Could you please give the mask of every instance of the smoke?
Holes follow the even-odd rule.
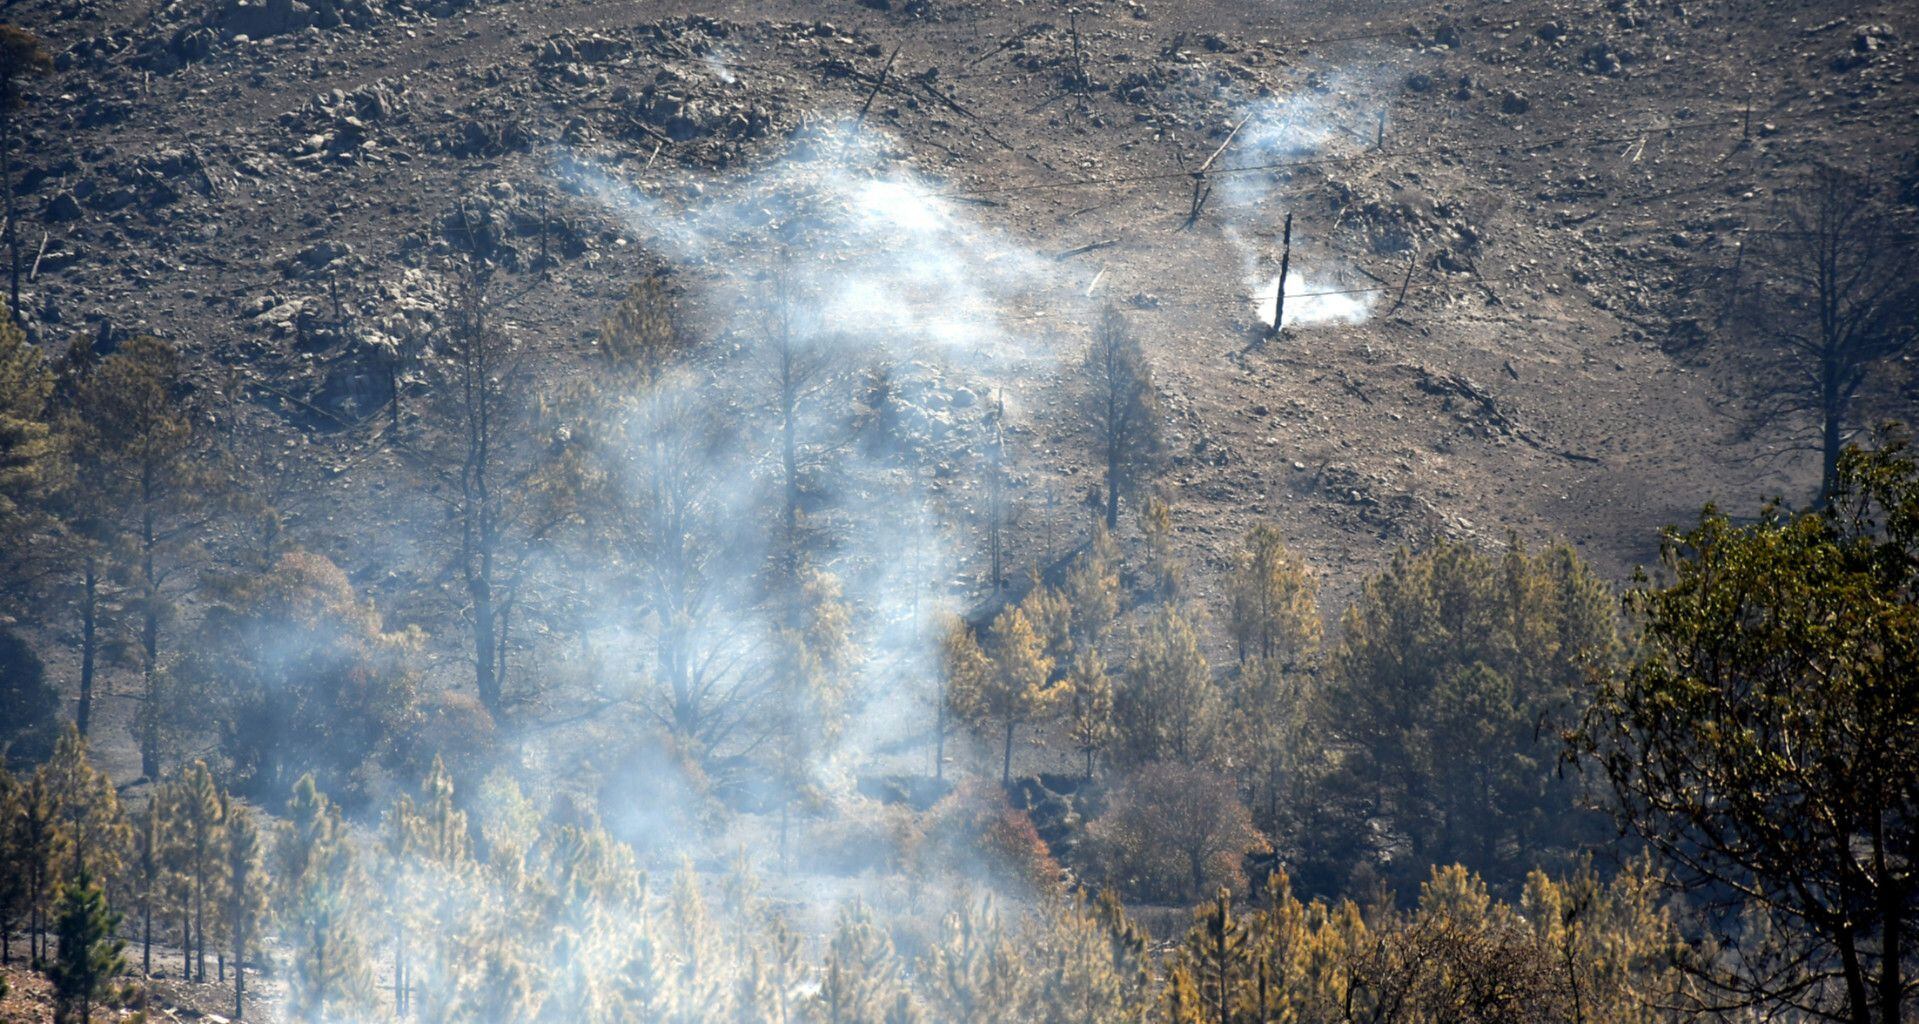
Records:
[[[1379,293],[1351,289],[1337,282],[1314,281],[1297,271],[1289,271],[1285,288],[1286,302],[1282,327],[1297,327],[1333,323],[1360,324],[1369,318]],[[1271,324],[1274,319],[1279,280],[1276,275],[1264,284],[1255,286],[1253,299],[1255,315],[1261,323]]]
[[[737,78],[726,65],[726,61],[730,58],[730,54],[722,48],[717,48],[701,55],[701,61],[708,71],[725,84],[732,85],[737,82]]]
[[[1310,208],[1296,209],[1293,167],[1281,166],[1263,170],[1219,176],[1216,201],[1223,234],[1241,257],[1244,284],[1252,296],[1254,315],[1265,325],[1274,321],[1283,225],[1290,209],[1294,214],[1291,267],[1287,271],[1284,327],[1303,327],[1336,323],[1357,324],[1369,319],[1377,294],[1353,289],[1346,263],[1321,234],[1325,222]],[[1251,102],[1242,108],[1242,121],[1220,166],[1237,167],[1295,164],[1300,171],[1318,166],[1316,162],[1360,153],[1372,140],[1365,130],[1382,106],[1382,91],[1374,78],[1353,72],[1313,77],[1303,89]]]
[[[568,587],[592,610],[580,641],[594,696],[620,711],[600,723],[521,736],[518,758],[568,795],[540,809],[508,781],[496,781],[475,805],[492,867],[468,889],[434,885],[446,926],[428,929],[446,972],[426,986],[487,996],[493,948],[551,942],[545,997],[556,1012],[623,999],[633,1019],[687,1019],[779,953],[769,900],[740,898],[714,868],[736,850],[763,868],[789,847],[799,872],[777,880],[778,916],[817,937],[837,914],[876,911],[895,929],[968,902],[884,859],[905,856],[943,877],[1018,893],[1042,884],[967,844],[969,832],[992,827],[994,785],[922,817],[859,795],[865,777],[928,775],[944,621],[975,599],[982,460],[1006,382],[1056,368],[1066,356],[1050,335],[1025,329],[1035,311],[1083,314],[1095,269],[1065,266],[978,219],[895,156],[901,149],[881,131],[838,122],[793,138],[783,156],[748,170],[667,185],[643,182],[571,152],[555,153],[551,170],[561,187],[601,205],[632,237],[673,263],[699,355],[630,394],[616,395],[591,433],[606,494],[591,543],[565,560]],[[1252,106],[1227,166],[1310,155],[1338,146],[1336,103],[1307,95]],[[1285,177],[1249,174],[1220,178],[1226,230],[1268,320],[1275,299],[1270,223]],[[1340,263],[1302,220],[1287,285],[1287,324],[1363,321],[1371,299],[1310,293],[1339,290]],[[795,701],[790,680],[821,665],[839,680],[832,695]],[[674,872],[671,898],[632,892],[638,871]],[[404,893],[413,864],[402,855],[376,887]],[[589,992],[599,977],[617,977],[633,991]],[[536,920],[522,939],[503,907]],[[513,1020],[512,1011],[480,1008],[470,1019]],[[672,985],[650,990],[633,981],[671,974]],[[802,975],[784,984],[799,997],[814,983]],[[701,901],[716,887],[724,896],[710,912]],[[620,844],[599,841],[599,822]]]
[[[981,224],[891,155],[897,147],[879,131],[841,122],[796,138],[788,155],[765,167],[704,182],[683,202],[622,180],[615,171],[567,153],[555,160],[562,182],[603,204],[644,242],[681,265],[699,265],[724,257],[728,272],[709,284],[710,296],[726,293],[751,305],[756,296],[738,286],[749,274],[779,271],[783,276],[809,338],[871,357],[911,358],[932,351],[964,368],[1009,373],[1050,353],[1009,335],[996,316],[1047,301],[1055,287],[1066,283],[1056,264]]]
[[[629,452],[621,502],[643,518],[667,474],[697,512],[680,533],[699,552],[700,578],[684,612],[696,625],[671,640],[694,650],[696,661],[731,665],[728,677],[703,683],[740,701],[741,723],[703,752],[706,772],[721,773],[769,749],[752,720],[774,714],[786,615],[762,583],[785,543],[778,524],[784,478],[783,423],[776,401],[780,374],[796,378],[795,445],[803,492],[799,524],[812,568],[830,574],[848,610],[845,714],[831,742],[809,743],[807,778],[829,802],[853,802],[861,774],[924,774],[929,771],[943,623],[977,595],[962,574],[970,561],[980,455],[1002,384],[1061,358],[1050,337],[1018,329],[1023,311],[1083,301],[1080,275],[982,223],[893,155],[899,147],[881,132],[840,122],[798,137],[779,160],[689,187],[646,186],[569,152],[552,161],[562,186],[598,202],[641,242],[676,265],[691,294],[695,335],[714,339],[699,366],[664,380],[624,418],[618,442]],[[604,799],[618,807],[622,836],[657,856],[710,856],[713,842],[740,842],[739,825],[706,836],[687,829],[679,802],[693,785],[658,785],[665,758],[647,754],[609,781]],[[616,609],[605,629],[609,662],[642,666],[627,679],[633,699],[654,700],[668,671],[660,649],[659,608]],[[763,784],[719,779],[722,788],[748,801],[773,799]]]

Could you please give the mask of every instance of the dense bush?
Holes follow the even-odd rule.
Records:
[[[1248,884],[1241,863],[1247,853],[1267,849],[1266,839],[1256,830],[1230,779],[1207,769],[1163,761],[1138,770],[1116,783],[1111,805],[1091,826],[1094,855],[1108,880],[1138,898],[1169,901],[1202,898],[1222,885],[1241,892]]]
[[[173,725],[185,744],[212,724],[218,750],[236,786],[262,800],[285,792],[299,776],[310,772],[326,787],[355,801],[366,792],[370,773],[393,768],[411,758],[424,719],[413,660],[416,636],[385,632],[376,609],[357,596],[342,571],[323,556],[298,551],[282,555],[270,569],[223,581],[178,672],[181,685],[192,698],[174,709]],[[463,717],[450,706],[443,710],[449,726]]]

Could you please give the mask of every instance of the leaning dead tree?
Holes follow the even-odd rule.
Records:
[[[1862,425],[1855,416],[1856,399],[1874,389],[1882,372],[1919,347],[1919,255],[1913,218],[1894,203],[1881,183],[1846,169],[1821,164],[1785,197],[1773,222],[1750,231],[1741,246],[1729,316],[1716,349],[1739,365],[1758,423],[1816,421],[1820,436],[1811,447],[1821,454],[1820,502],[1832,492],[1841,448]]]

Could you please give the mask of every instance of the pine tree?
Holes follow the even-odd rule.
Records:
[[[1065,593],[1044,585],[1035,566],[1031,575],[1031,587],[1018,605],[1043,643],[1043,653],[1052,665],[1052,674],[1057,675],[1064,672],[1070,663],[1075,647],[1072,610]]]
[[[1157,466],[1162,454],[1161,413],[1151,371],[1142,347],[1117,309],[1105,307],[1084,362],[1090,385],[1085,409],[1094,429],[1097,448],[1105,468],[1105,523],[1107,530],[1117,530],[1121,497],[1135,492]]]
[[[141,971],[144,978],[152,975],[153,922],[155,915],[166,913],[166,862],[168,835],[166,804],[159,792],[151,795],[138,823],[132,865],[131,885],[140,916]]]
[[[644,387],[656,382],[671,363],[683,356],[691,346],[691,340],[682,329],[675,306],[662,277],[648,274],[638,280],[601,327],[596,342],[596,353],[616,387],[629,390]]]
[[[241,1021],[245,1016],[245,965],[257,949],[261,927],[268,910],[269,881],[264,862],[264,839],[251,811],[228,798],[225,809],[224,862],[221,896],[225,935],[228,941],[234,977],[234,1018]]]
[[[107,773],[92,764],[85,741],[69,724],[56,744],[53,756],[35,772],[44,782],[44,792],[48,802],[51,833],[50,857],[53,885],[85,868],[94,878],[113,879],[120,871],[132,843],[132,830],[121,811],[117,791]]]
[[[1238,1019],[1248,979],[1251,956],[1246,927],[1233,913],[1231,892],[1222,887],[1211,904],[1195,914],[1196,921],[1187,936],[1182,954],[1195,980],[1208,1024],[1232,1024]]]
[[[1118,702],[1121,729],[1118,749],[1130,765],[1168,759],[1190,765],[1215,760],[1223,753],[1218,744],[1223,699],[1200,645],[1198,631],[1188,613],[1171,604],[1159,607],[1140,632]]]
[[[11,939],[22,917],[30,917],[32,900],[30,882],[33,872],[23,830],[27,786],[0,765],[0,967],[11,962]]]
[[[1080,892],[1069,901],[1047,909],[1038,946],[1029,956],[1034,964],[1032,1019],[1043,1024],[1144,1024],[1152,1010],[1153,965],[1149,938],[1126,916],[1116,897],[1107,892],[1090,901]]]
[[[1165,499],[1156,494],[1147,496],[1140,508],[1140,523],[1145,552],[1145,573],[1153,595],[1161,599],[1170,599],[1178,596],[1184,583],[1186,567],[1174,548],[1172,511]]]
[[[1169,970],[1164,988],[1165,1018],[1167,1024],[1207,1024],[1206,1008],[1198,989],[1190,967],[1182,963],[1175,963]]]
[[[38,768],[24,795],[32,803],[23,822],[28,836],[27,848],[35,851],[40,863],[28,865],[30,885],[39,895],[37,902],[41,907],[71,879],[83,872],[94,878],[110,879],[120,871],[131,842],[131,830],[120,811],[116,791],[109,777],[88,760],[86,743],[69,724],[56,744],[52,757]],[[36,957],[43,962],[48,955],[44,946],[45,911],[41,911],[42,946]]]
[[[1355,802],[1343,841],[1363,844],[1367,815],[1388,815],[1414,846],[1407,867],[1454,862],[1516,882],[1522,866],[1512,862],[1513,853],[1565,853],[1599,826],[1576,809],[1574,783],[1558,770],[1559,729],[1569,728],[1593,670],[1605,668],[1620,656],[1617,604],[1606,585],[1565,545],[1530,552],[1515,541],[1498,555],[1455,542],[1399,553],[1344,614],[1338,643],[1332,649],[1320,728],[1353,747],[1328,798]]]
[[[902,968],[889,934],[863,902],[843,908],[827,953],[820,984],[810,1006],[810,1019],[821,1024],[888,1024],[898,1016],[900,999],[906,994],[901,977]]]
[[[813,785],[813,774],[822,758],[828,756],[838,742],[844,723],[853,649],[849,634],[850,613],[841,599],[839,581],[831,575],[806,565],[801,569],[797,592],[788,599],[795,605],[786,617],[789,625],[779,631],[770,671],[773,687],[771,735],[775,773],[780,789],[779,857],[783,868],[787,862],[790,805]]]
[[[965,900],[961,909],[949,912],[943,919],[939,939],[934,944],[921,972],[935,1019],[952,1024],[968,1024],[973,1021],[1024,1020],[1032,997],[1022,954],[1007,937],[991,897]]]
[[[1264,829],[1275,835],[1281,834],[1281,814],[1293,805],[1304,801],[1307,769],[1312,762],[1317,740],[1307,725],[1317,691],[1308,670],[1288,668],[1278,658],[1255,657],[1239,665],[1230,682],[1228,734],[1233,762]]]
[[[430,977],[461,967],[449,959],[444,939],[457,929],[478,881],[468,817],[456,804],[453,780],[442,759],[437,756],[421,786],[418,802],[402,796],[389,815],[388,864],[392,881],[403,889],[388,902],[394,930],[395,1009],[403,1014],[412,1008],[412,991],[422,959]]]
[[[310,774],[299,781],[288,807],[288,822],[282,840],[276,844],[276,885],[281,937],[289,951],[289,1013],[295,1020],[323,1023],[372,1005],[372,982],[360,929],[359,875],[339,811],[317,788]]]
[[[151,337],[136,337],[89,369],[85,361],[70,361],[72,406],[62,428],[72,440],[76,482],[64,502],[81,548],[78,557],[83,582],[83,690],[90,684],[103,561],[109,552],[121,553],[138,615],[138,651],[143,683],[141,710],[136,723],[143,776],[157,780],[161,771],[161,721],[169,698],[161,655],[162,630],[172,620],[175,591],[197,561],[198,541],[223,479],[180,399],[185,371],[174,348]]]
[[[466,630],[475,694],[489,713],[497,717],[505,711],[515,615],[535,583],[532,573],[556,534],[579,519],[583,447],[569,442],[574,424],[559,414],[571,407],[529,387],[532,378],[512,336],[499,318],[493,287],[494,266],[476,257],[463,261],[453,272],[451,307],[441,348],[447,357],[434,401],[441,428],[424,434],[434,445],[415,449],[436,477],[453,482],[445,524],[460,583],[454,602]]]
[[[124,942],[114,936],[121,918],[109,908],[104,889],[84,867],[64,885],[55,911],[59,953],[46,970],[55,992],[57,1020],[89,1024],[94,1003],[103,1001],[110,993],[113,980],[125,972]]]
[[[1248,533],[1246,549],[1234,571],[1230,588],[1231,602],[1230,628],[1241,663],[1254,656],[1291,662],[1311,652],[1318,642],[1321,630],[1316,596],[1317,584],[1308,570],[1286,546],[1277,527],[1263,523]]]
[[[1003,739],[1002,782],[1010,782],[1012,752],[1017,728],[1044,715],[1061,695],[1061,687],[1051,684],[1052,662],[1044,655],[1044,645],[1023,610],[1013,606],[996,617],[985,654],[979,658],[965,647],[970,640],[958,641],[948,668],[951,683],[950,698],[956,711],[979,728],[999,730]]]
[[[0,760],[18,763],[32,763],[44,760],[50,753],[62,731],[59,692],[47,681],[45,664],[24,637],[14,630],[0,626],[0,708],[6,708],[6,714],[0,717]]]
[[[1065,592],[1067,604],[1071,611],[1074,642],[1079,646],[1103,644],[1120,612],[1119,552],[1111,532],[1101,523],[1095,523],[1092,538],[1086,549],[1075,558],[1068,572]]]
[[[10,807],[10,857],[21,877],[20,907],[27,916],[30,965],[37,969],[46,961],[46,935],[48,905],[52,890],[56,808],[48,792],[48,781],[44,772],[37,772],[15,788]]]
[[[169,677],[175,693],[193,700],[192,716],[183,726],[214,729],[233,786],[256,800],[285,791],[302,773],[313,772],[323,783],[349,787],[366,767],[398,759],[397,738],[416,724],[420,713],[417,652],[422,638],[415,630],[388,631],[373,603],[361,597],[343,571],[326,557],[293,548],[262,570],[220,575],[205,582],[202,620]],[[275,638],[271,645],[256,642],[261,635]]]
[[[225,801],[204,761],[195,761],[164,787],[168,824],[166,861],[179,898],[176,906],[181,916],[183,977],[204,983],[207,946],[207,908],[216,901],[222,881]]]
[[[1074,656],[1064,681],[1069,697],[1067,731],[1074,748],[1084,759],[1084,777],[1091,780],[1096,758],[1109,747],[1117,735],[1115,716],[1116,693],[1112,677],[1099,650],[1088,647]]]

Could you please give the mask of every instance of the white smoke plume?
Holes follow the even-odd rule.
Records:
[[[1280,167],[1219,176],[1217,205],[1225,236],[1239,253],[1255,316],[1265,325],[1273,322],[1282,241],[1278,234],[1290,204],[1288,162],[1308,167],[1361,152],[1372,140],[1365,130],[1382,101],[1371,98],[1383,94],[1373,81],[1356,73],[1326,76],[1297,91],[1248,103],[1242,112],[1243,121],[1221,161],[1221,167]],[[1293,249],[1286,284],[1285,327],[1302,327],[1338,323],[1362,323],[1369,317],[1377,295],[1353,289],[1343,260],[1317,233],[1324,225],[1309,211],[1297,211],[1292,235]]]
[[[1378,293],[1346,288],[1335,282],[1316,282],[1297,272],[1289,272],[1286,287],[1286,303],[1282,327],[1306,326],[1329,323],[1363,323],[1370,315]],[[1254,300],[1255,313],[1261,323],[1271,324],[1274,318],[1279,281],[1276,276],[1255,290]]]
[[[564,154],[554,162],[562,185],[604,204],[640,242],[682,267],[704,321],[689,326],[722,352],[717,376],[691,372],[667,384],[690,407],[749,397],[774,320],[821,369],[822,381],[800,408],[810,493],[823,507],[807,516],[819,530],[814,559],[836,577],[854,614],[852,644],[861,652],[844,736],[815,766],[817,784],[847,797],[862,770],[928,771],[930,751],[920,749],[934,714],[941,621],[977,599],[976,587],[957,576],[978,541],[963,508],[980,486],[966,460],[976,458],[993,408],[1019,408],[1002,400],[998,385],[1061,357],[1049,335],[1031,332],[1029,311],[1084,302],[1084,286],[1057,263],[985,225],[889,154],[898,148],[880,132],[839,124],[797,139],[788,154],[768,165],[692,187],[650,188],[621,179],[619,171]],[[747,412],[763,429],[744,426],[701,455],[702,501],[715,530],[713,575],[750,581],[771,553],[768,495],[779,461],[763,415]],[[740,686],[761,687],[762,660],[776,645],[777,624],[745,585],[715,594],[702,611],[702,631],[747,651]],[[688,787],[663,787],[635,778],[628,822],[639,846],[661,855],[708,855],[718,838],[688,834],[676,802]],[[903,441],[878,447],[850,443],[849,408],[863,373],[890,366],[895,397],[910,414]],[[643,637],[627,636],[618,661],[646,665]],[[637,774],[658,776],[655,760]]]

